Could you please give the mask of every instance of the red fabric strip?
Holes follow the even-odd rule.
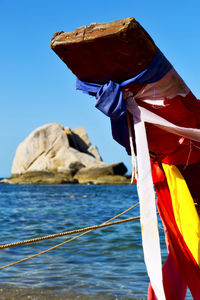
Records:
[[[167,300],[172,299],[180,300],[184,299],[185,289],[186,291],[186,285],[188,286],[194,299],[199,300],[200,298],[200,269],[198,265],[194,259],[181,234],[176,224],[173,211],[171,198],[168,186],[166,180],[163,175],[161,168],[159,172],[154,170],[158,168],[158,164],[154,162],[153,171],[153,177],[155,185],[157,196],[157,204],[160,216],[164,225],[165,229],[166,240],[168,244],[169,256],[163,268],[163,280],[164,288]],[[150,285],[148,293],[148,300],[155,299]],[[169,276],[174,279],[170,281]],[[169,280],[171,283],[169,285]]]

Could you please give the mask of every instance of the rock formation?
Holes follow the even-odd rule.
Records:
[[[71,130],[69,127],[63,128],[63,126],[57,123],[52,123],[40,127],[35,130],[18,146],[13,162],[11,173],[11,177],[4,179],[4,182],[13,183],[32,184],[39,183],[44,184],[77,183],[88,184],[86,183],[101,184],[126,184],[130,182],[125,175],[127,170],[123,163],[107,164],[103,162],[96,146],[92,146],[85,129],[81,127]]]

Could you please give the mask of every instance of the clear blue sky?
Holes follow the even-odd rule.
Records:
[[[97,145],[105,163],[123,161],[130,170],[130,159],[123,148],[112,139],[109,120],[102,114],[94,108],[94,99],[75,90],[75,77],[71,72],[50,48],[50,41],[53,34],[57,31],[71,31],[83,25],[88,25],[94,22],[106,22],[122,18],[133,16],[148,32],[179,73],[196,96],[200,99],[200,24],[199,20],[200,0],[181,1],[135,0],[130,1],[104,0],[99,1],[81,0],[72,1],[62,0],[0,0],[0,95],[1,99],[0,120],[0,177],[9,176],[15,152],[18,145],[30,133],[36,128],[44,124],[55,122],[73,128],[84,125],[93,144]]]

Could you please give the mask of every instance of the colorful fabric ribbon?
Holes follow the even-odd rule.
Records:
[[[162,166],[152,159],[153,176],[157,197],[157,204],[160,216],[164,225],[166,241],[169,255],[163,267],[163,276],[166,299],[174,299],[181,300],[185,299],[186,290],[188,286],[194,299],[200,299],[200,281],[199,246],[200,223],[196,208],[184,178],[176,166],[166,164],[162,163]],[[148,300],[158,300],[149,284],[148,295]]]
[[[138,157],[138,191],[140,202],[140,211],[144,256],[151,283],[159,299],[165,299],[164,291],[162,281],[162,267],[161,258],[159,237],[155,201],[155,195],[153,187],[147,141],[145,131],[145,126],[143,121],[140,117],[140,110],[136,105],[134,109],[138,111],[133,116],[135,127],[136,141]],[[152,83],[162,78],[172,67],[170,63],[165,58],[159,50],[149,67],[137,76],[120,84],[115,83],[111,81],[107,84],[101,85],[83,82],[77,79],[77,88],[91,95],[95,95],[97,100],[96,105],[97,108],[113,120],[117,120],[121,118],[127,110],[125,101],[123,99],[123,94],[121,88],[131,83]]]
[[[162,268],[160,248],[158,228],[156,212],[155,197],[151,172],[150,158],[145,127],[145,123],[150,123],[171,133],[196,141],[200,141],[200,129],[190,128],[185,128],[172,123],[143,107],[139,106],[135,100],[141,100],[147,103],[157,105],[164,105],[164,97],[167,95],[172,98],[177,94],[186,95],[189,90],[166,59],[162,53],[158,51],[152,62],[147,69],[135,77],[123,82],[119,84],[111,81],[105,85],[83,82],[77,79],[77,88],[90,95],[96,96],[97,101],[95,107],[111,118],[112,132],[115,139],[121,144],[126,147],[128,153],[130,154],[130,148],[128,134],[128,129],[125,111],[129,111],[133,116],[138,167],[138,179],[137,184],[140,203],[141,228],[143,245],[144,257],[151,283],[156,295],[159,300],[165,299],[162,277]],[[126,95],[126,91],[121,90],[128,85],[133,84],[146,84],[143,90],[141,90],[135,95]],[[159,81],[160,84],[155,91],[155,88]],[[154,94],[151,96],[152,90]]]

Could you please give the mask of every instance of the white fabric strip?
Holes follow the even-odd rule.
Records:
[[[143,244],[144,258],[146,265],[148,274],[150,278],[151,284],[153,288],[158,299],[160,300],[165,298],[162,279],[162,266],[161,257],[159,236],[157,220],[155,198],[155,193],[153,187],[150,162],[149,158],[149,154],[147,142],[144,122],[140,122],[135,124],[135,130],[137,150],[138,170],[138,178],[137,182],[138,186],[138,193],[140,201],[140,216],[141,228]]]
[[[141,112],[133,97],[128,99],[132,101],[127,101],[127,106],[133,115],[134,123],[135,135],[137,151],[138,173],[137,185],[138,189],[138,194],[140,202],[140,217],[141,227],[143,246],[144,258],[147,269],[148,274],[153,288],[158,299],[161,300],[165,299],[165,297],[162,279],[162,266],[161,257],[159,236],[157,218],[156,212],[155,195],[152,178],[150,161],[145,126],[143,121],[141,118]],[[132,103],[130,106],[128,103]]]
[[[189,139],[195,141],[200,142],[200,129],[190,128],[181,127],[174,124],[157,115],[142,107],[139,107],[141,112],[141,119],[145,122],[147,122],[156,125],[156,126],[169,132]],[[128,109],[129,111],[130,107],[130,105]]]

